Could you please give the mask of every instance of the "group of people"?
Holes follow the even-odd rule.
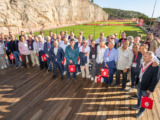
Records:
[[[149,96],[153,92],[155,88],[158,83],[160,74],[159,62],[160,58],[160,47],[158,47],[159,41],[159,37],[154,37],[152,33],[148,33],[146,40],[142,41],[142,36],[140,35],[134,38],[131,36],[127,37],[125,31],[121,35],[121,39],[118,39],[116,33],[112,35],[105,37],[103,32],[100,33],[100,37],[94,41],[91,34],[87,39],[83,36],[83,32],[80,32],[78,37],[75,36],[73,31],[70,32],[70,35],[68,35],[66,30],[65,32],[61,31],[59,36],[50,31],[48,36],[46,38],[41,30],[40,35],[36,36],[31,31],[29,35],[25,35],[23,30],[20,35],[18,40],[10,31],[8,36],[3,34],[3,32],[0,36],[0,61],[1,69],[7,68],[6,55],[10,65],[15,65],[17,70],[19,67],[19,60],[21,64],[21,67],[27,68],[28,64],[31,67],[35,66],[39,66],[41,70],[45,68],[49,71],[53,71],[53,79],[57,78],[57,68],[59,68],[62,80],[64,79],[63,76],[67,74],[67,82],[71,82],[71,73],[69,67],[74,64],[75,70],[73,73],[73,78],[76,83],[77,81],[76,76],[81,74],[83,79],[90,79],[96,81],[96,76],[101,75],[101,69],[109,69],[109,77],[101,77],[104,81],[106,87],[110,87],[112,85],[114,74],[116,74],[116,82],[113,86],[120,86],[121,73],[122,75],[122,91],[125,91],[127,82],[131,81],[131,88],[128,90],[129,92],[137,87],[138,91],[132,98],[137,98],[138,101],[136,106],[130,107],[133,109],[139,109],[139,111],[136,115],[136,117],[140,117],[143,113],[145,109],[141,107],[141,100],[142,96]],[[15,56],[13,60],[11,59],[11,55]]]

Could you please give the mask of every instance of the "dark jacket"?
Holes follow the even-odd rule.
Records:
[[[87,63],[87,56],[86,58],[85,53],[81,52],[79,53],[80,61],[80,65],[83,66]]]
[[[131,67],[131,71],[134,72],[140,72],[141,66],[141,62],[140,61],[142,57],[142,55],[139,51],[138,54],[136,61],[134,61],[136,57],[136,55],[134,55],[132,62],[133,64],[133,62],[137,63],[137,66],[135,67]]]
[[[79,48],[78,45],[78,41],[77,43],[76,41],[75,46]],[[84,43],[81,43],[81,47],[83,44]]]
[[[142,77],[141,84],[141,89],[145,91],[149,90],[149,91],[153,92],[156,86],[157,85],[160,78],[160,66],[155,67],[154,68],[151,64],[144,73]]]
[[[92,59],[93,52],[95,56],[95,60],[96,59],[97,55],[97,46],[100,44],[95,44],[95,48],[93,49],[90,45],[90,52],[89,59]]]
[[[54,49],[53,42],[54,41],[51,41],[51,45],[49,49],[48,46],[47,42],[44,43],[44,53],[49,55],[51,53],[49,52],[52,46]]]
[[[16,51],[18,51],[19,53],[18,46],[19,41],[17,40],[13,41],[12,39],[10,42],[10,46],[11,52]]]
[[[34,49],[33,46],[34,41],[33,38],[31,44],[28,39],[27,42],[29,50],[33,50]],[[30,43],[30,44],[29,45],[29,43]]]
[[[61,62],[61,64],[64,58],[64,52],[62,48],[58,47],[58,50],[57,55],[55,55],[54,50],[54,46],[52,46],[49,52],[50,57],[53,62],[59,62],[57,63]]]

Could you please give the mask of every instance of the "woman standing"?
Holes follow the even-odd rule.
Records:
[[[28,50],[28,45],[26,40],[25,42],[24,36],[21,36],[21,41],[19,43],[19,49],[20,53],[22,56],[22,61],[25,68],[27,68],[26,61],[26,57],[27,57],[29,61],[29,65],[32,66],[31,58],[29,48]]]

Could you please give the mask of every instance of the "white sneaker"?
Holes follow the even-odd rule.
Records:
[[[77,72],[77,74],[75,75],[80,75],[81,73],[82,72]]]
[[[7,68],[6,64],[5,66],[4,64],[4,68]]]
[[[4,68],[4,66],[1,66],[2,71]]]
[[[92,76],[91,78],[92,82],[94,79]]]
[[[64,75],[68,74],[67,73],[66,70],[63,74]]]

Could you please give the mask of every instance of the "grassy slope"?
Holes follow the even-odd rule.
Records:
[[[127,34],[127,36],[132,35],[135,37],[136,36],[140,34],[142,34],[144,38],[146,36],[145,32],[139,27],[134,26],[134,23],[130,23],[133,25],[131,26],[92,26],[82,25],[78,25],[66,27],[54,29],[52,29],[53,32],[59,34],[61,30],[62,31],[66,31],[67,30],[69,35],[71,33],[68,32],[72,31],[74,31],[75,35],[78,36],[80,31],[83,31],[84,36],[87,38],[88,38],[88,35],[91,34],[93,35],[93,39],[95,39],[99,37],[100,32],[104,32],[105,34],[105,36],[111,35],[115,33],[117,33],[119,38],[119,36],[120,32],[124,32],[124,30]],[[99,23],[106,24],[104,23],[115,24],[120,24],[124,23],[128,24],[128,22],[101,22]],[[49,31],[51,30],[48,30],[44,31],[45,36],[49,35]],[[37,32],[33,34],[37,35],[40,34],[38,33],[40,32]],[[95,30],[95,35],[94,33]]]

